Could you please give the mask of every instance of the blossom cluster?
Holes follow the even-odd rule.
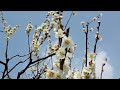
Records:
[[[73,59],[75,51],[77,47],[77,46],[70,35],[69,36],[69,31],[67,31],[69,28],[67,30],[65,24],[64,26],[62,22],[63,16],[63,11],[48,11],[47,15],[44,22],[42,22],[42,24],[38,26],[36,26],[35,31],[33,35],[32,40],[30,46],[31,51],[33,56],[37,56],[38,60],[39,58],[39,53],[41,49],[41,45],[45,42],[46,39],[48,42],[48,47],[46,51],[47,53],[46,57],[47,56],[54,54],[56,55],[54,56],[51,56],[52,63],[51,61],[52,67],[52,69],[49,64],[49,63],[46,65],[44,69],[45,69],[44,72],[43,72],[46,79],[96,79],[95,64],[96,55],[97,55],[95,51],[93,51],[89,52],[87,46],[86,49],[87,52],[85,54],[86,57],[83,58],[83,65],[82,70],[79,70],[73,67],[72,67],[71,63]],[[100,34],[99,29],[101,22],[97,20],[101,17],[102,17],[102,14],[99,14],[99,15],[93,18],[92,18],[91,22],[88,22],[86,23],[82,21],[81,23],[82,27],[82,30],[87,36],[89,31],[92,32],[94,28],[90,28],[89,30],[88,26],[90,23],[95,22],[97,21],[98,23],[97,31],[95,35],[95,41],[102,40],[102,38]],[[19,25],[14,26],[16,27],[8,26],[7,27],[7,23],[3,17],[3,14],[1,14],[2,21],[3,25],[4,32],[6,33],[7,39],[8,39],[15,33],[19,26]],[[29,67],[32,72],[32,73],[36,74],[42,70],[37,66],[41,64],[40,63],[39,61],[37,64],[30,67]],[[29,22],[27,26],[25,32],[27,33],[28,37],[33,29],[33,25],[32,22]],[[51,39],[52,35],[50,33],[52,30],[54,33],[55,38],[57,41],[56,43],[52,44],[52,40]],[[73,11],[71,15],[76,15],[75,11],[74,13]],[[103,63],[103,67],[105,65],[106,61],[104,61]],[[53,59],[52,61],[52,57],[55,57],[54,60]],[[85,65],[85,64],[87,60],[87,65]],[[87,39],[86,41],[89,39],[87,38],[85,39]]]
[[[58,26],[59,27],[55,28],[54,27],[55,37],[59,39],[60,38],[62,38],[62,43],[61,47],[57,50],[56,54],[57,58],[56,62],[53,62],[53,69],[48,68],[46,71],[46,77],[49,79],[96,79],[95,66],[95,61],[96,53],[92,52],[89,52],[87,56],[88,56],[87,67],[85,66],[84,65],[82,69],[80,73],[80,70],[72,69],[70,65],[70,60],[73,59],[73,54],[75,50],[75,48],[76,48],[74,43],[71,37],[69,35],[67,38],[65,30],[62,28],[61,28]],[[87,28],[85,26],[85,22],[81,22],[81,23],[83,27],[83,30],[86,34],[87,32]],[[65,59],[65,61],[63,65],[63,69],[62,71],[60,67],[61,63],[61,59],[62,60]],[[101,35],[100,37],[99,33],[97,33],[95,38],[98,40],[101,40]],[[92,21],[96,21],[101,15],[101,14],[98,16],[93,18]],[[90,28],[90,32],[94,31],[93,30],[93,28]],[[99,20],[98,23],[100,23]],[[85,62],[85,57],[84,60]]]
[[[1,11],[1,16],[3,25],[3,29],[6,34],[6,38],[9,39],[16,31],[16,30],[21,26],[17,25],[14,27],[13,27],[10,25],[7,26],[7,23],[3,16],[3,13]]]
[[[33,36],[32,42],[31,44],[31,48],[33,52],[34,55],[38,55],[39,50],[40,52],[40,47],[45,40],[47,39],[48,43],[47,55],[51,55],[51,54],[55,53],[55,59],[52,63],[52,69],[48,64],[47,67],[44,73],[45,78],[50,79],[96,79],[95,66],[95,61],[96,53],[92,52],[88,52],[87,55],[88,58],[87,62],[87,66],[83,65],[82,70],[78,70],[74,68],[74,70],[72,66],[71,67],[71,62],[74,56],[73,57],[76,48],[77,46],[73,41],[71,37],[68,34],[67,36],[67,32],[63,24],[62,23],[62,11],[49,11],[47,15],[45,20],[40,26],[36,27],[35,32]],[[50,31],[53,31],[58,42],[57,42],[54,44],[52,44],[51,39]],[[88,33],[86,26],[89,23],[81,22],[83,28],[83,32]],[[32,28],[33,28],[32,23],[29,23],[26,30],[27,30],[27,33],[31,32]],[[95,38],[97,40],[101,40],[101,37],[98,30],[96,33]],[[101,15],[101,14],[96,17],[93,18],[91,22],[95,22]],[[83,63],[85,63],[86,59],[87,58],[83,58]],[[89,28],[91,29],[88,31],[92,32],[93,30],[93,28]],[[100,21],[98,21],[99,27],[100,25]],[[73,15],[75,15],[74,13]]]

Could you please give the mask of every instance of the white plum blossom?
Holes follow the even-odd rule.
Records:
[[[54,43],[53,48],[56,52],[59,48],[60,47],[59,44],[55,44]]]
[[[65,49],[66,48],[63,47],[59,48],[57,52],[56,53],[56,54],[59,59],[64,59],[65,57]]]
[[[47,28],[47,24],[46,23],[42,23],[41,28],[42,26],[42,30],[43,29]]]
[[[63,38],[65,35],[63,30],[62,29],[58,29],[58,30],[59,31],[55,32],[56,38]]]
[[[84,26],[85,22],[84,23],[82,20],[81,25]]]
[[[94,16],[93,21],[96,21],[97,19],[97,17],[95,17]]]
[[[33,27],[32,23],[30,22],[29,22],[26,29],[26,33],[28,34],[32,31]]]
[[[91,33],[93,30],[93,28],[90,28]]]
[[[96,33],[95,38],[100,41],[102,40],[102,37],[98,34],[97,35]]]
[[[18,27],[21,27],[18,25],[15,26],[17,27],[12,27],[9,25],[8,27],[4,26],[4,30],[8,39],[15,33]]]
[[[49,29],[44,29],[43,32],[44,35],[49,33]]]
[[[85,28],[82,29],[83,32],[87,32],[87,29]]]
[[[74,44],[71,37],[66,37],[66,35],[63,39],[63,45],[65,48],[69,48],[74,45]]]
[[[69,49],[69,53],[74,53],[75,51],[75,46],[71,46]]]
[[[93,52],[89,52],[88,54],[88,58],[91,60],[93,60],[96,54]]]
[[[82,79],[82,75],[81,75],[80,71],[75,71],[74,74],[73,79]]]
[[[42,36],[39,37],[40,42],[43,42],[44,41],[44,37]]]
[[[53,70],[49,69],[47,69],[46,72],[46,77],[49,79],[57,79],[58,77],[58,73]]]
[[[67,61],[66,59],[63,65],[63,70],[64,74],[66,74],[67,75],[70,68],[69,63],[68,59]]]
[[[53,62],[53,65],[54,69],[52,69],[56,71],[56,72],[60,74],[64,74],[66,76],[67,75],[69,70],[70,70],[69,63],[68,59],[67,61],[66,59],[63,65],[63,70],[60,69],[60,62],[59,61]]]
[[[37,31],[40,32],[44,31],[43,30],[41,26],[39,26],[38,28],[37,26]]]
[[[90,75],[92,71],[89,67],[84,67],[82,71],[82,79],[90,79]]]

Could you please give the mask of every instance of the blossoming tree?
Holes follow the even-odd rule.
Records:
[[[62,21],[63,13],[65,12],[61,11],[49,11],[47,14],[47,15],[44,22],[39,26],[35,26],[35,28],[33,36],[32,41],[30,41],[30,34],[33,29],[32,21],[31,23],[30,21],[26,27],[26,31],[25,32],[27,36],[28,44],[28,50],[29,48],[28,54],[24,55],[15,55],[12,57],[8,57],[8,52],[9,48],[8,48],[10,40],[12,36],[16,32],[19,27],[20,29],[20,25],[17,25],[13,27],[11,25],[7,25],[7,23],[5,19],[4,20],[3,12],[1,12],[1,18],[3,26],[3,30],[0,31],[1,33],[5,33],[6,35],[6,45],[5,58],[6,58],[5,62],[1,60],[0,61],[0,65],[3,65],[4,67],[4,71],[3,69],[1,79],[12,79],[10,75],[8,74],[10,73],[18,66],[28,61],[28,62],[24,69],[18,72],[16,76],[16,79],[21,79],[25,78],[30,79],[98,79],[98,77],[96,77],[95,66],[96,65],[95,63],[97,52],[97,45],[98,41],[102,40],[101,36],[100,35],[100,29],[101,23],[99,20],[100,17],[102,17],[102,14],[100,14],[92,19],[90,22],[81,22],[81,26],[84,28],[82,29],[83,33],[85,33],[86,42],[85,55],[83,59],[83,65],[81,70],[78,70],[71,66],[71,62],[74,58],[73,56],[75,51],[77,48],[77,43],[74,43],[69,33],[70,31],[70,26],[68,29],[67,26],[71,18],[77,14],[73,11],[72,11],[69,19],[66,24],[67,25],[63,25]],[[89,51],[89,39],[88,37],[89,33],[93,31],[93,28],[89,28],[89,25],[92,23],[96,23],[98,24],[97,29],[95,36],[95,43],[93,49],[93,51]],[[19,62],[10,68],[9,67],[9,62],[15,58],[17,57],[19,58],[22,57],[27,57],[27,60],[26,58],[23,60]],[[46,49],[45,55],[44,57],[40,57],[39,52],[40,52],[42,48],[41,47],[46,40],[48,41],[48,46]],[[99,78],[102,79],[102,75],[105,64],[107,59],[105,60],[104,60],[101,71],[101,76],[100,74]],[[57,42],[54,44],[52,44],[51,36],[55,38]],[[26,75],[26,77],[22,77],[22,75],[27,74],[26,71],[29,71],[31,74],[31,76]],[[54,32],[54,36],[51,35],[50,32]],[[45,61],[44,62],[44,63],[41,62]]]

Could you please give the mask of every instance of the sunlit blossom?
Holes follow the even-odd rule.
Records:
[[[32,23],[30,22],[29,22],[26,29],[26,33],[30,33],[32,31],[33,27]]]
[[[64,59],[65,57],[65,48],[61,47],[61,49],[60,47],[56,53],[57,57],[60,59]]]
[[[63,46],[67,48],[68,48],[72,46],[73,46],[73,42],[71,37],[66,37],[66,35],[63,39]]]

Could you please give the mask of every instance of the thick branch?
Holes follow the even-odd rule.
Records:
[[[18,74],[17,79],[19,79],[22,74],[27,70],[28,67],[29,69],[29,66],[38,62],[46,59],[56,54],[54,53],[50,55],[40,59],[35,60],[37,61],[29,62],[29,64],[24,68],[26,69],[24,69],[20,72]]]
[[[67,47],[65,50],[65,58],[60,61],[60,69],[63,70],[63,67],[67,53]],[[66,35],[68,38],[69,34],[70,27],[69,27],[66,32]]]

